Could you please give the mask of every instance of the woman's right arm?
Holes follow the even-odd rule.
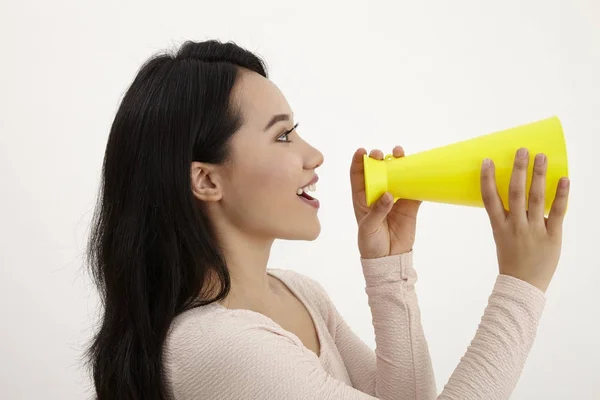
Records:
[[[526,196],[527,173],[530,159],[527,149],[520,149],[516,154],[509,189],[509,203],[507,212],[497,191],[494,166],[491,160],[484,161],[481,173],[481,187],[484,204],[489,216],[496,244],[500,274],[479,329],[466,355],[452,375],[440,399],[507,399],[515,387],[535,337],[537,325],[544,305],[544,294],[555,272],[560,256],[562,241],[562,228],[569,191],[569,179],[563,178],[558,182],[555,197],[547,220],[545,216],[545,203],[547,158],[540,154],[535,156],[529,196]]]
[[[461,400],[478,399],[501,400],[509,398],[517,383],[536,336],[538,324],[545,304],[545,296],[539,289],[519,279],[504,275],[499,275],[474,338],[438,398],[445,400]]]

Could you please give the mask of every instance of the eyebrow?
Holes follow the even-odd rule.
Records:
[[[264,129],[265,132],[275,124],[281,121],[287,121],[291,120],[291,116],[288,114],[275,114],[271,119]]]

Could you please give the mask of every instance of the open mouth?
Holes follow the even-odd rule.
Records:
[[[309,204],[314,207],[317,208],[319,207],[319,201],[307,193],[310,192],[314,192],[316,189],[316,185],[317,184],[313,183],[297,190],[297,196],[301,198],[301,199]]]
[[[316,189],[316,184],[311,184],[307,186],[297,190],[297,195],[301,197],[305,198],[309,200],[315,200],[313,197],[308,194],[308,191],[314,192]]]

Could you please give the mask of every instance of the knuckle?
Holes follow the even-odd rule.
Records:
[[[482,201],[486,204],[490,204],[492,201],[492,196],[490,192],[486,190],[482,192]]]
[[[568,198],[569,189],[567,188],[559,188],[559,189],[557,192],[557,199],[562,200],[566,200],[567,196]]]
[[[546,169],[542,166],[536,166],[533,171],[534,175],[540,177],[544,177],[546,174]]]
[[[545,199],[545,195],[544,192],[540,191],[532,191],[529,196],[529,199],[531,203],[538,204],[543,203]]]
[[[514,162],[514,169],[519,171],[523,171],[527,168],[528,164],[528,160],[526,159],[517,158]]]
[[[555,198],[553,203],[553,207],[556,208],[563,209],[561,208],[566,208],[567,202],[567,198],[566,194],[562,193],[558,193]]]
[[[566,207],[564,204],[556,203],[555,204],[553,208],[554,214],[556,215],[563,216],[566,211]]]
[[[520,237],[524,236],[527,231],[527,225],[522,223],[517,222],[513,222],[511,225],[511,233],[516,237]]]
[[[509,197],[514,200],[520,199],[523,195],[524,191],[521,187],[514,185],[512,185],[509,189]]]
[[[495,187],[493,180],[493,178],[487,174],[481,177],[481,192],[484,193],[489,193],[493,191]]]
[[[560,226],[555,227],[552,231],[548,232],[548,237],[550,238],[551,242],[555,244],[560,246],[562,242],[562,237],[563,233],[562,226],[558,225]]]

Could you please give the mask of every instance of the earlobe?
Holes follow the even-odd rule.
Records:
[[[193,162],[191,168],[191,188],[193,193],[196,198],[202,201],[219,201],[222,197],[222,192],[220,187],[218,174],[215,168],[211,165],[197,162]]]

